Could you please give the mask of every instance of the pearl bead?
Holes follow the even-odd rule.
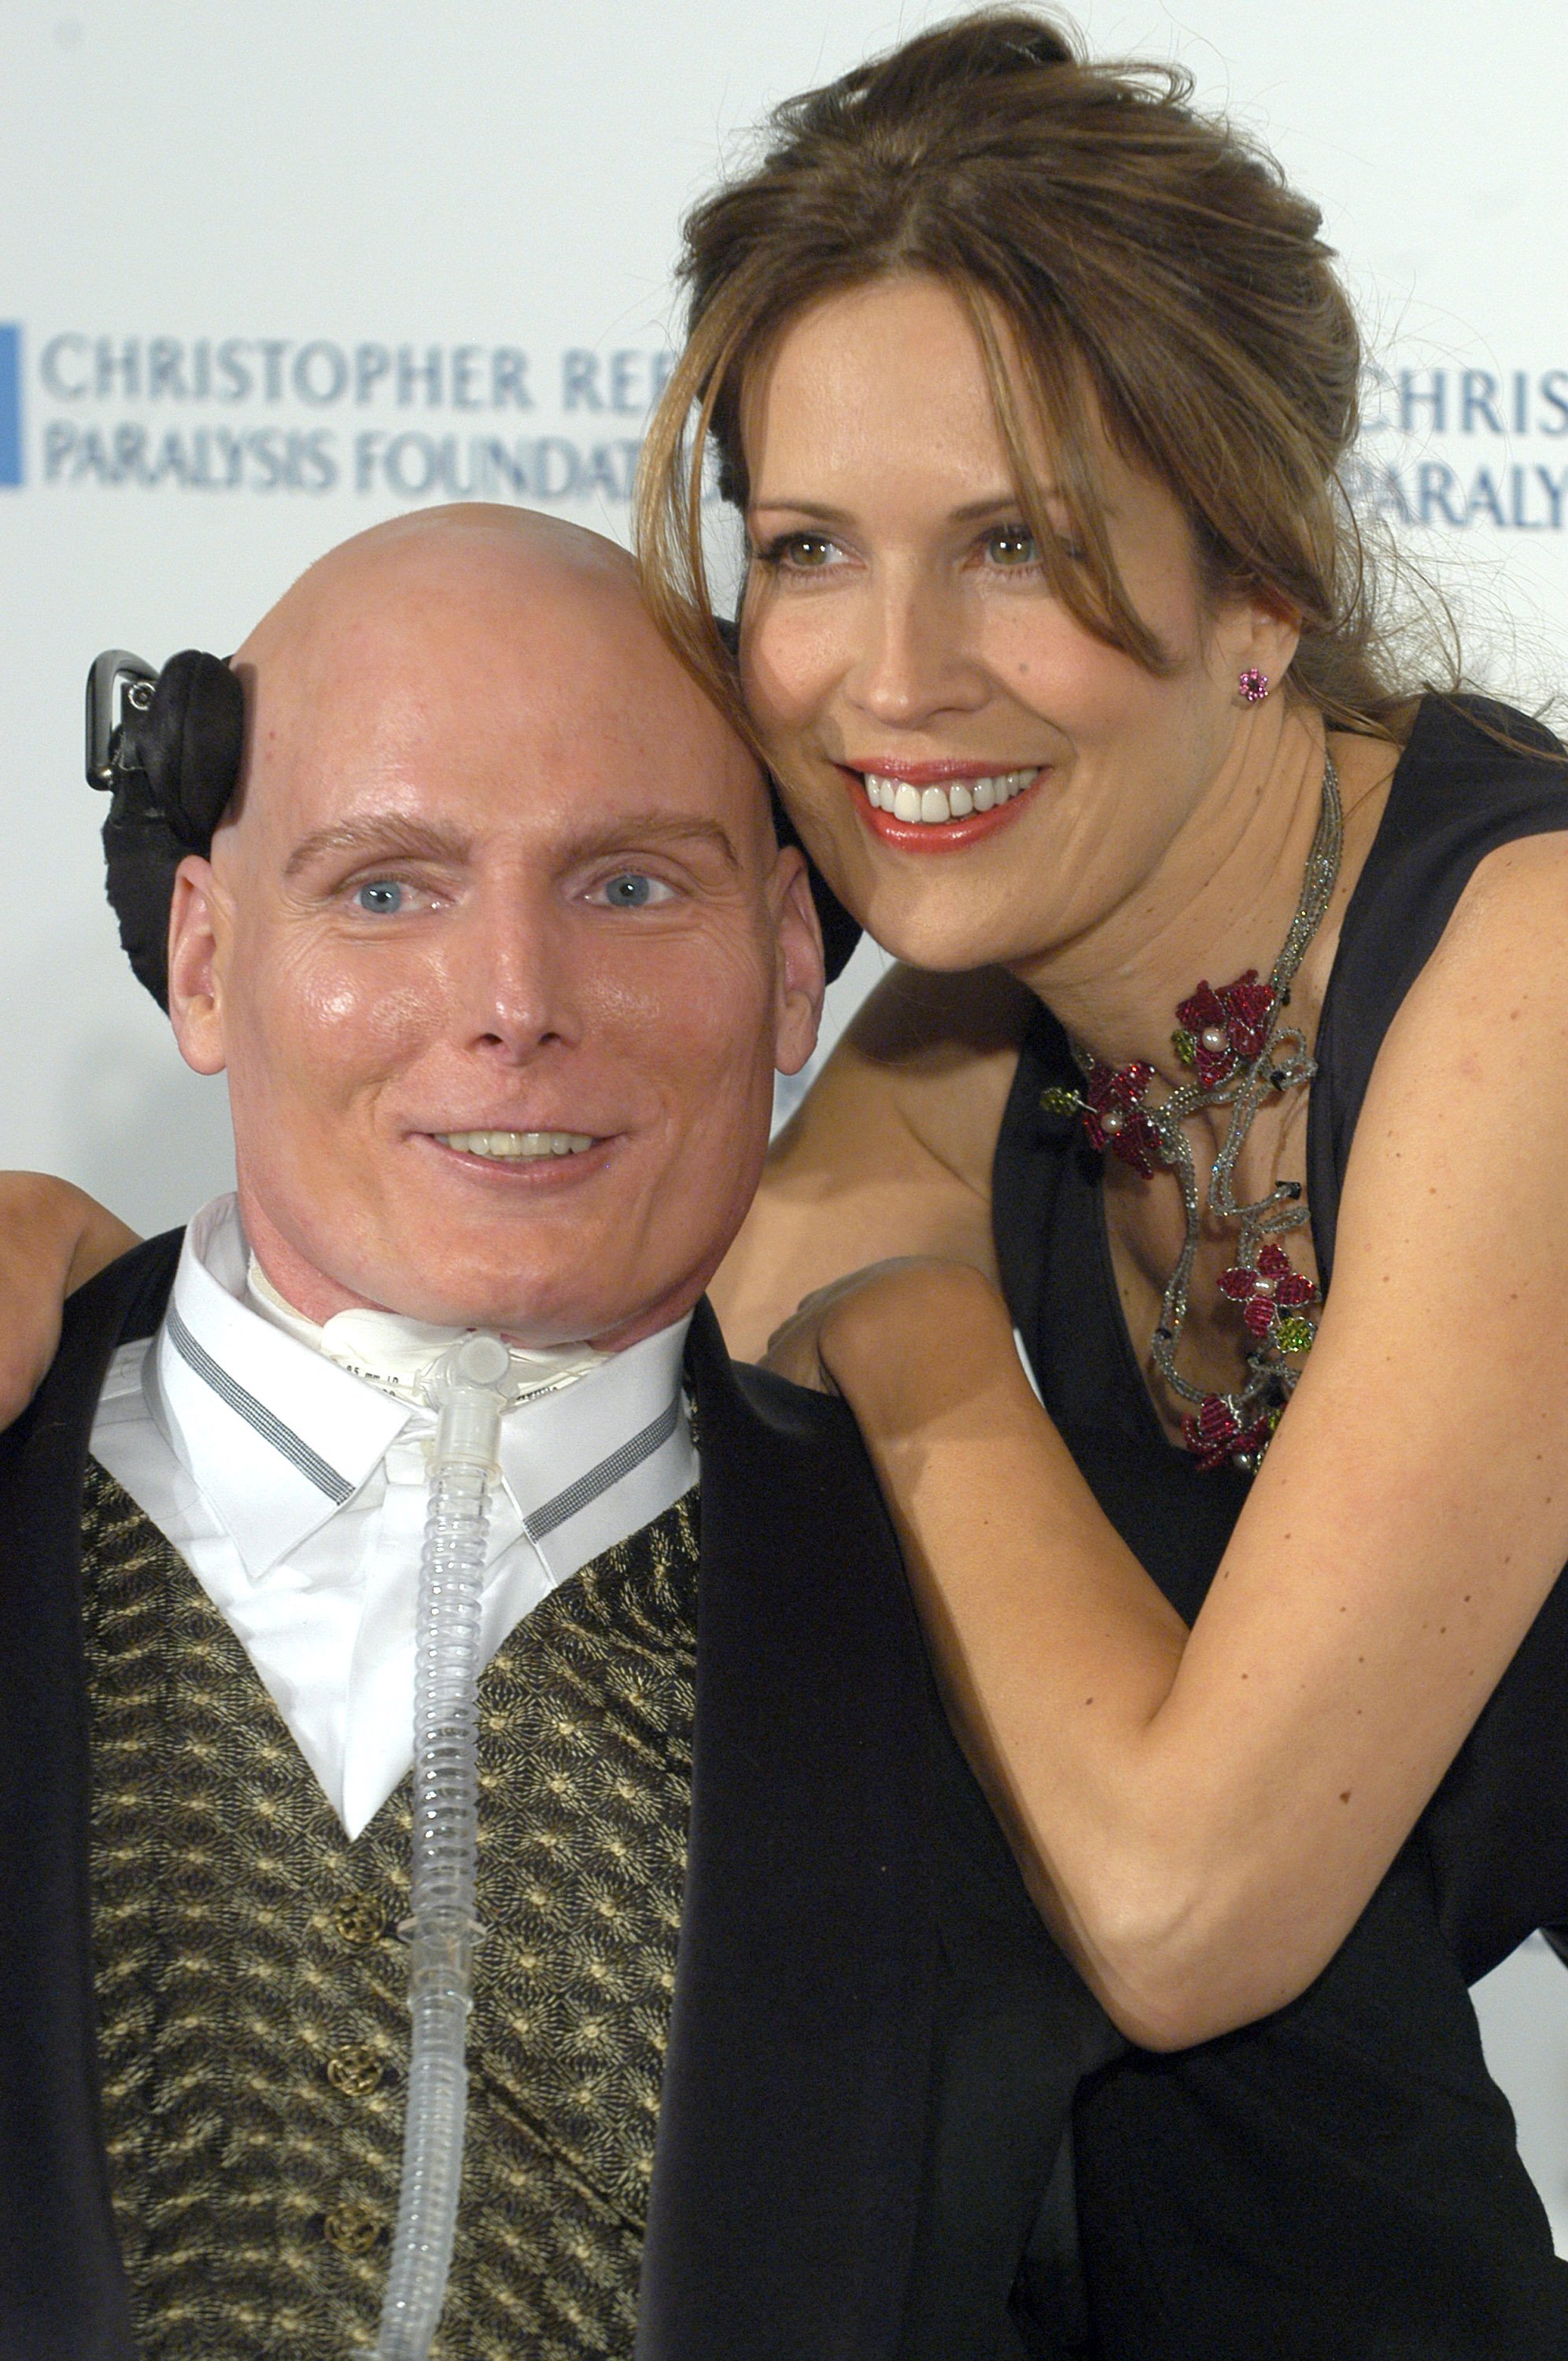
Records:
[[[1225,1028],[1219,1026],[1211,1026],[1203,1028],[1200,1038],[1202,1047],[1212,1052],[1219,1052],[1228,1045]]]
[[[1101,1117],[1101,1128],[1107,1137],[1114,1137],[1124,1128],[1125,1118],[1124,1112],[1115,1106],[1105,1109]]]
[[[1263,1274],[1258,1274],[1254,1279],[1252,1291],[1255,1297],[1268,1298],[1273,1296],[1275,1290],[1275,1281]]]

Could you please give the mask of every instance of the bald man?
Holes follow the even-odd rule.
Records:
[[[374,2329],[396,2200],[404,2085],[413,1597],[426,1494],[424,1373],[464,1328],[503,1336],[522,1397],[505,1420],[484,1605],[478,1957],[468,2139],[455,2266],[437,2350],[464,2361],[872,2361],[1068,2351],[1074,2323],[1058,2279],[1059,2140],[1077,2079],[1118,2044],[1043,1934],[935,1704],[890,1532],[842,1407],[729,1365],[701,1293],[746,1210],[767,1141],[773,1076],[808,1056],[821,996],[820,947],[800,855],[778,849],[754,763],[655,638],[620,552],[564,524],[473,509],[383,525],[313,567],[239,651],[246,757],[207,849],[178,856],[212,778],[174,776],[138,807],[143,829],[171,827],[172,907],[137,950],[191,1065],[229,1080],[238,1189],[81,1290],[41,1396],[0,1447],[0,2361],[327,2361]],[[171,734],[189,766],[205,727],[192,706]]]

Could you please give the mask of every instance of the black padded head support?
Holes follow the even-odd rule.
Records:
[[[142,710],[128,705],[112,742],[112,803],[103,831],[107,895],[135,974],[164,1008],[168,1006],[167,939],[175,874],[182,857],[205,853],[238,783],[244,742],[244,694],[239,677],[221,658],[191,649],[171,658],[159,675],[150,699]]]
[[[765,774],[778,842],[801,850],[806,859],[811,890],[822,934],[827,978],[830,983],[844,971],[861,939],[862,928],[832,892],[806,849],[786,810],[777,786],[770,773]],[[718,618],[718,629],[732,656],[738,653],[739,625],[726,618]]]

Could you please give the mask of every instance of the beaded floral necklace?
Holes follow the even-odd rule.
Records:
[[[1260,1104],[1268,1094],[1306,1087],[1317,1070],[1302,1032],[1284,1022],[1293,980],[1328,906],[1338,872],[1343,830],[1337,774],[1332,756],[1325,761],[1321,812],[1294,918],[1266,983],[1253,969],[1222,988],[1202,982],[1176,1009],[1175,1054],[1192,1075],[1153,1108],[1146,1101],[1156,1069],[1141,1059],[1113,1070],[1076,1042],[1071,1050],[1084,1078],[1080,1092],[1054,1086],[1041,1095],[1047,1112],[1080,1115],[1090,1146],[1113,1154],[1146,1178],[1161,1164],[1177,1172],[1186,1214],[1185,1242],[1166,1288],[1151,1345],[1152,1360],[1173,1394],[1195,1406],[1181,1428],[1188,1448],[1206,1470],[1232,1464],[1254,1473],[1300,1376],[1300,1362],[1314,1340],[1318,1288],[1294,1270],[1277,1240],[1310,1219],[1300,1183],[1282,1180],[1260,1201],[1237,1205],[1234,1189],[1234,1170]],[[1189,1289],[1204,1213],[1184,1123],[1199,1111],[1223,1105],[1231,1114],[1209,1184],[1208,1210],[1238,1226],[1234,1260],[1218,1279],[1223,1295],[1237,1304],[1249,1337],[1245,1377],[1233,1392],[1207,1391],[1181,1377],[1176,1356],[1189,1306]]]

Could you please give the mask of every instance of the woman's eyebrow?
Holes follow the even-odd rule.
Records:
[[[456,863],[467,859],[471,849],[466,839],[437,825],[390,814],[329,825],[308,833],[292,851],[284,868],[285,878],[292,879],[323,855],[344,853],[382,858],[424,859]]]
[[[1022,498],[1015,488],[1008,486],[997,492],[963,504],[949,512],[951,522],[959,523],[970,522],[1004,511],[1018,514]],[[1037,489],[1038,497],[1044,501],[1060,500],[1062,496],[1055,486],[1042,483]]]
[[[843,524],[850,522],[850,511],[820,502],[784,495],[771,494],[754,496],[749,504],[749,514],[762,511],[782,510],[809,517],[818,522],[830,524]]]
[[[852,522],[850,512],[828,504],[770,492],[754,496],[749,505],[749,514],[783,510],[826,524],[841,525]],[[1021,495],[1010,484],[948,511],[948,522],[962,524],[1003,511],[1018,512]],[[1039,487],[1039,497],[1046,501],[1060,500],[1062,496],[1055,485],[1044,484]]]

